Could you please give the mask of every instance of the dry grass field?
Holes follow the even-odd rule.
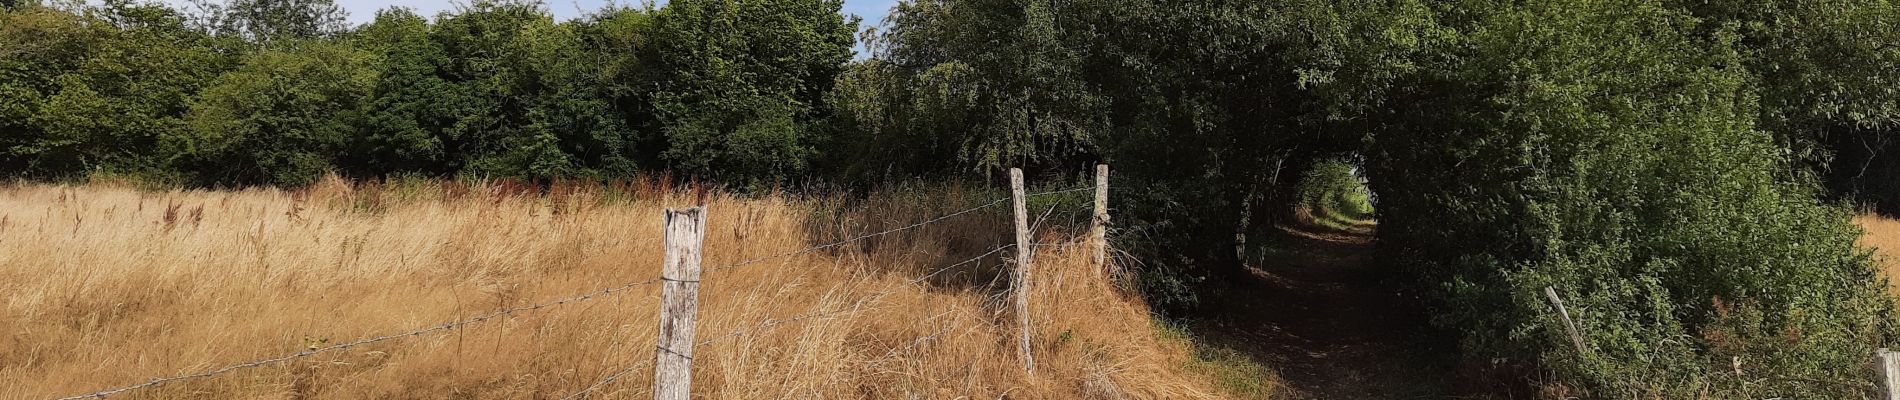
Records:
[[[1890,282],[1890,291],[1900,292],[1900,287],[1895,287],[1894,283],[1900,283],[1900,220],[1893,219],[1872,213],[1863,212],[1855,216],[1854,222],[1865,231],[1859,241],[1862,246],[1874,249],[1876,261],[1880,265],[1886,276],[1895,282]]]
[[[692,204],[695,197],[654,184],[555,187],[544,193],[517,185],[438,183],[353,185],[332,179],[303,190],[147,191],[109,182],[80,185],[0,184],[0,384],[0,399],[39,399],[79,394],[430,325],[658,276],[661,257],[661,209]],[[1192,345],[1155,329],[1146,306],[1091,270],[1085,246],[1039,246],[1033,271],[1036,372],[1026,375],[1014,353],[1014,319],[997,278],[1004,257],[992,256],[916,285],[907,282],[928,271],[984,253],[1008,239],[1005,206],[834,249],[707,273],[702,279],[699,338],[722,338],[695,349],[695,394],[716,398],[1220,398],[1217,378],[1193,371]],[[127,398],[559,398],[654,356],[658,284],[606,296],[431,333],[140,390]],[[963,194],[947,189],[935,193],[875,195],[868,199],[708,196],[707,268],[907,224],[988,200],[994,193]],[[650,389],[652,370],[638,370],[592,394],[594,398],[644,398]],[[1049,244],[1070,241],[1068,231],[1047,229],[1039,236]],[[733,335],[774,321],[815,313],[824,315]]]

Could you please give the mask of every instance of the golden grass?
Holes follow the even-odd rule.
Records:
[[[1900,273],[1900,220],[1885,217],[1877,214],[1864,212],[1853,217],[1854,223],[1860,226],[1864,231],[1858,242],[1861,246],[1874,249],[1876,262],[1884,273],[1890,280],[1889,291],[1900,293]]]
[[[78,394],[434,324],[494,310],[656,277],[661,257],[661,208],[689,204],[692,196],[642,185],[607,190],[597,186],[559,186],[544,196],[512,185],[441,183],[358,187],[332,179],[306,190],[142,191],[122,185],[0,185],[0,388],[0,399],[38,399]],[[1007,238],[1003,207],[843,248],[704,275],[698,336],[709,339],[778,319],[813,313],[835,313],[696,347],[694,394],[717,398],[1208,398],[1215,378],[1183,371],[1192,359],[1190,344],[1157,335],[1145,306],[1090,269],[1084,246],[1040,247],[1033,270],[1036,373],[1026,375],[1014,353],[1014,319],[995,279],[1002,261],[996,256],[917,286],[904,283],[926,271],[985,252]],[[130,398],[559,398],[625,366],[653,359],[658,286],[651,285],[607,297],[484,322],[461,329],[353,348],[206,379],[175,382],[133,393]],[[710,196],[705,265],[716,266],[891,227],[977,203],[947,191],[927,196],[877,196],[861,202],[816,198]],[[592,398],[646,398],[653,372],[642,369],[603,389]],[[1047,242],[1069,241],[1064,233],[1044,232]],[[935,198],[938,205],[917,205],[912,198]]]

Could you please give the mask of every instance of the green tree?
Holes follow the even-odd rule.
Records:
[[[157,156],[151,152],[159,137],[183,128],[182,118],[191,96],[217,73],[228,68],[230,58],[211,49],[207,37],[186,27],[183,16],[162,6],[116,1],[75,13],[51,8],[35,7],[0,14],[0,52],[11,56],[0,58],[0,91],[9,99],[0,109],[0,163],[8,173],[36,177],[67,177],[98,171],[145,172],[156,166]]]
[[[1729,29],[1741,37],[1737,42],[1745,49],[1744,62],[1761,84],[1761,127],[1779,135],[1797,155],[1816,169],[1837,194],[1875,206],[1887,213],[1900,213],[1900,155],[1896,137],[1900,137],[1900,92],[1893,89],[1900,80],[1900,70],[1891,67],[1900,61],[1900,4],[1875,0],[1816,1],[1678,1],[1669,3],[1708,21],[1706,30]]]
[[[804,172],[817,150],[811,146],[818,140],[816,124],[828,110],[823,98],[850,57],[856,23],[839,15],[841,0],[773,0],[727,1],[688,0],[669,3],[654,16],[652,41],[655,53],[652,65],[660,73],[652,105],[668,144],[661,156],[671,165],[691,173],[733,182],[753,182],[787,179]]]
[[[1440,324],[1463,332],[1470,356],[1507,359],[1548,369],[1564,384],[1597,397],[1841,398],[1857,396],[1852,388],[1813,382],[1857,382],[1862,376],[1855,368],[1889,332],[1890,305],[1841,210],[1817,204],[1811,183],[1789,169],[1788,147],[1759,127],[1754,80],[1734,26],[1710,28],[1694,16],[1656,1],[1608,2],[1460,2],[1439,20],[1462,34],[1440,43],[1435,53],[1418,59],[1419,73],[1396,80],[1397,103],[1433,106],[1395,108],[1373,116],[1379,123],[1369,157],[1381,215],[1380,238],[1389,258],[1434,299]],[[1587,309],[1577,321],[1590,351],[1575,350],[1542,296],[1546,287],[1559,291],[1572,310]]]
[[[332,0],[191,0],[196,9],[195,23],[203,29],[222,35],[233,35],[257,43],[265,43],[288,39],[326,38],[347,30],[348,13]]]
[[[447,14],[430,30],[430,39],[443,50],[440,57],[429,55],[437,65],[434,73],[450,87],[447,96],[418,96],[416,106],[439,108],[444,116],[430,128],[457,170],[479,174],[539,178],[633,173],[639,136],[627,122],[643,119],[630,113],[625,97],[637,96],[628,89],[638,77],[619,68],[600,68],[626,59],[636,50],[606,46],[636,39],[625,36],[596,38],[587,36],[597,28],[600,35],[638,35],[612,23],[639,26],[637,10],[616,10],[591,22],[557,23],[536,3],[478,2],[454,14]]]
[[[1764,47],[1739,24],[1713,22],[1672,2],[1636,0],[1609,2],[1405,1],[1143,2],[939,0],[900,5],[875,45],[879,59],[858,63],[833,94],[846,135],[879,148],[940,149],[943,142],[959,143],[959,162],[870,157],[872,177],[882,170],[1028,167],[1045,172],[1100,158],[1115,163],[1127,190],[1116,196],[1128,249],[1149,261],[1143,283],[1167,306],[1201,280],[1220,282],[1220,271],[1237,271],[1231,238],[1281,220],[1273,214],[1288,207],[1299,171],[1317,157],[1361,153],[1379,200],[1381,248],[1411,289],[1431,299],[1440,326],[1461,333],[1470,357],[1549,369],[1560,383],[1601,397],[1844,397],[1852,390],[1815,381],[1860,381],[1856,368],[1871,346],[1891,334],[1888,304],[1841,211],[1821,205],[1770,109],[1784,109],[1765,91],[1755,58]],[[1555,287],[1577,307],[1592,310],[1582,323],[1593,351],[1572,350],[1540,297],[1544,287]],[[1875,83],[1882,64],[1868,61],[1830,74],[1838,82]],[[1790,379],[1762,384],[1746,376],[1782,376]],[[1879,110],[1879,99],[1856,109]]]
[[[362,102],[362,122],[347,154],[345,169],[358,176],[380,176],[399,173],[419,173],[441,176],[455,172],[458,161],[451,158],[444,144],[444,131],[456,120],[449,108],[439,106],[443,100],[456,98],[455,86],[440,75],[440,68],[449,62],[445,49],[430,38],[431,26],[426,19],[405,9],[392,8],[378,12],[375,20],[354,32],[350,40],[358,48],[379,56],[374,66],[377,71],[376,81]]]
[[[164,138],[167,152],[174,155],[172,161],[204,183],[223,185],[299,185],[311,183],[323,174],[337,169],[335,163],[360,123],[361,102],[376,82],[372,55],[342,45],[308,41],[250,55],[238,69],[221,76],[191,104],[188,131]]]

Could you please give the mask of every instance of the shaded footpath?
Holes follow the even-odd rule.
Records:
[[[1468,384],[1457,384],[1456,348],[1432,337],[1427,317],[1418,300],[1402,297],[1380,282],[1381,273],[1373,262],[1375,225],[1361,221],[1338,229],[1308,224],[1279,227],[1270,252],[1258,266],[1248,268],[1248,274],[1211,299],[1206,310],[1191,327],[1198,336],[1245,353],[1277,374],[1279,382],[1271,396],[1277,399],[1405,399],[1504,398],[1472,392],[1471,378],[1462,379]]]

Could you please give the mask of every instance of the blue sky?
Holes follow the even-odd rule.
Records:
[[[400,6],[410,8],[422,15],[431,16],[438,12],[452,9],[458,4],[466,4],[460,1],[384,0],[334,0],[349,12],[349,18],[352,23],[364,23],[374,18],[375,11],[391,6]],[[843,12],[863,17],[862,27],[876,26],[899,0],[844,0]],[[559,19],[570,19],[601,8],[606,4],[616,0],[544,0],[550,12]],[[184,6],[188,4],[188,0],[162,0],[175,6]],[[618,0],[619,4],[640,4],[638,0]],[[660,4],[664,4],[666,0],[655,0]]]

